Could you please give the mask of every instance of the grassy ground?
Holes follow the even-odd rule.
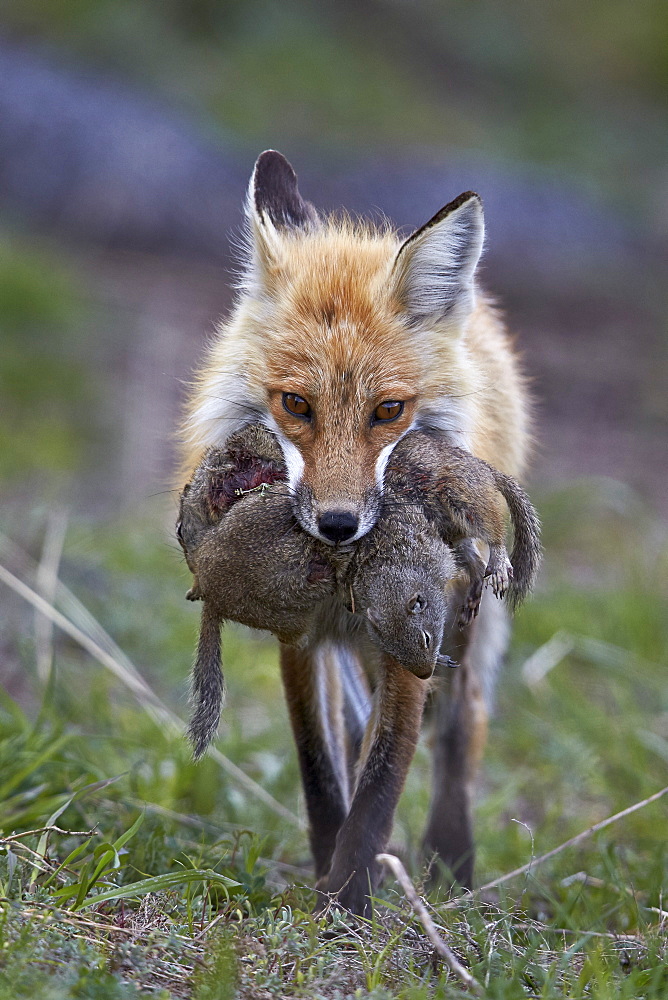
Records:
[[[438,958],[404,893],[388,874],[372,923],[312,919],[312,884],[296,761],[279,686],[275,646],[230,627],[224,644],[229,696],[216,753],[194,767],[175,718],[186,714],[187,673],[194,645],[197,609],[183,601],[187,581],[176,546],[158,526],[174,519],[157,497],[111,522],[92,469],[119,468],[108,456],[119,444],[126,370],[117,357],[133,326],[92,307],[57,254],[27,250],[4,234],[0,247],[0,399],[0,479],[11,498],[0,505],[0,564],[33,588],[39,562],[42,589],[65,618],[52,636],[26,599],[0,580],[0,1000],[159,997],[393,997],[416,1000],[464,995],[459,981]],[[491,998],[650,998],[668,996],[666,870],[667,795],[540,862],[542,855],[607,817],[647,798],[668,785],[668,705],[664,672],[668,625],[666,530],[621,483],[596,479],[536,498],[546,526],[547,561],[538,594],[518,616],[482,772],[476,819],[480,884],[533,862],[530,870],[462,901],[431,898],[429,911],[440,932]],[[240,4],[137,4],[104,0],[4,5],[16,36],[49,38],[218,122],[252,148],[318,146],[383,149],[392,141],[463,147],[575,169],[653,219],[661,123],[657,96],[665,75],[665,7],[652,2],[643,18],[621,3],[569,4],[567,17],[524,5],[486,21],[478,4],[467,7],[466,21],[442,20],[449,71],[467,82],[461,91],[436,75],[418,37],[389,49],[366,44],[375,29],[342,15],[335,37],[311,4]],[[418,887],[422,876],[418,847],[428,801],[429,759],[426,743],[418,749],[392,837]],[[50,516],[76,483],[78,510],[96,510],[98,520]],[[567,359],[558,374],[565,384],[576,364],[567,344],[554,338]],[[628,177],[641,178],[637,198],[628,198]]]
[[[274,644],[229,627],[224,648],[229,695],[217,750],[195,767],[181,736],[177,717],[186,715],[187,673],[194,646],[197,609],[183,599],[188,581],[172,532],[174,499],[155,496],[111,519],[99,483],[107,483],[120,417],[107,401],[123,378],[102,352],[114,338],[88,335],[101,324],[55,260],[4,241],[0,277],[0,311],[6,328],[0,360],[0,393],[8,411],[0,443],[0,473],[7,496],[0,510],[0,1000],[22,998],[232,997],[457,997],[461,984],[437,957],[404,893],[388,874],[372,924],[350,923],[339,915],[318,923],[311,917],[312,883],[296,762],[280,689]],[[666,795],[540,863],[539,857],[606,817],[645,799],[668,785],[668,709],[665,674],[668,622],[666,529],[622,483],[598,479],[570,484],[557,493],[536,497],[545,525],[546,563],[539,591],[518,616],[481,777],[476,821],[479,883],[492,882],[535,859],[530,870],[462,901],[431,898],[430,913],[444,937],[490,997],[666,997]],[[418,847],[428,801],[429,759],[427,745],[419,747],[391,839],[419,887],[422,875]],[[7,573],[44,593],[63,617],[51,637],[43,614],[36,624],[28,590],[17,594]],[[66,521],[56,513],[75,490],[79,512]]]
[[[5,687],[0,692],[0,997],[193,997],[197,1000],[231,997],[457,997],[464,989],[439,959],[399,885],[388,874],[371,924],[352,923],[339,914],[317,922],[309,913],[313,898],[296,762],[280,692],[274,645],[229,627],[224,648],[229,696],[216,754],[193,766],[174,717],[186,713],[186,676],[193,648],[197,611],[182,599],[188,582],[175,547],[157,525],[172,518],[157,497],[150,512],[111,523],[67,524],[56,586],[54,576],[63,523],[36,513],[22,518],[21,547],[2,541],[4,634]],[[622,485],[611,481],[580,482],[538,501],[546,524],[547,563],[538,595],[518,616],[483,771],[477,815],[479,881],[487,882],[531,861],[602,819],[651,795],[668,784],[668,706],[665,681],[667,548],[664,530]],[[462,901],[430,898],[430,916],[489,997],[668,997],[666,874],[667,795],[506,882]],[[420,886],[419,839],[427,805],[429,764],[426,744],[420,747],[399,809],[392,841]],[[89,652],[58,626],[51,641],[44,617],[36,627],[29,602],[7,586],[6,569],[34,587],[36,564],[25,550],[42,562],[42,585],[64,617],[88,637]],[[230,773],[227,758],[243,770],[246,783]],[[3,524],[18,524],[17,510],[8,509]]]

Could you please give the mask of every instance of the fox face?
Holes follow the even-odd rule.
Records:
[[[371,528],[379,515],[385,465],[394,445],[413,426],[422,382],[422,365],[416,353],[402,342],[400,325],[376,308],[366,322],[350,316],[350,300],[345,318],[332,312],[324,319],[318,300],[321,295],[332,298],[332,289],[308,285],[309,308],[294,311],[292,298],[278,326],[281,331],[290,330],[267,353],[265,384],[268,411],[267,422],[278,435],[288,464],[295,514],[304,529],[330,543],[354,542]]]
[[[470,401],[478,387],[462,336],[475,302],[473,275],[482,248],[483,230],[481,202],[473,193],[463,194],[402,244],[389,229],[379,231],[347,220],[320,219],[312,206],[301,198],[293,169],[281,155],[270,150],[258,158],[247,197],[252,256],[235,314],[213,346],[200,381],[187,431],[200,444],[218,444],[244,423],[260,421],[276,433],[286,460],[295,516],[305,531],[330,544],[354,542],[371,529],[380,513],[385,466],[396,443],[413,427],[435,428],[448,434],[453,442],[465,447],[471,418]]]

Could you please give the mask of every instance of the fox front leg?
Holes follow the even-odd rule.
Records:
[[[395,810],[417,744],[428,685],[390,657],[385,655],[381,666],[382,680],[374,696],[374,710],[363,741],[358,768],[358,778],[349,812],[338,833],[330,870],[327,877],[321,883],[343,908],[362,916],[369,916],[371,908],[370,896],[375,890],[380,879],[380,870],[375,856],[385,850],[390,836]],[[323,910],[329,898],[321,893],[317,909]]]
[[[343,707],[336,662],[327,649],[300,649],[284,644],[281,648],[281,673],[294,737],[296,743],[309,821],[309,832],[316,877],[319,881],[325,879],[330,866],[338,832],[346,817],[349,802]]]

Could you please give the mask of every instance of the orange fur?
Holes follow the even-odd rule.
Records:
[[[232,316],[220,326],[191,394],[184,424],[183,470],[187,475],[210,444],[219,445],[254,412],[271,415],[284,435],[298,448],[305,462],[304,478],[322,505],[345,496],[359,498],[373,483],[374,466],[382,449],[400,437],[426,406],[448,410],[449,437],[511,476],[522,475],[528,440],[524,384],[500,316],[481,293],[465,329],[455,329],[443,322],[425,331],[413,330],[402,313],[391,281],[393,264],[401,243],[394,234],[330,218],[320,231],[281,233],[279,249],[265,264],[262,287],[243,290]],[[368,427],[368,416],[379,402],[397,398],[407,401],[402,419],[385,426]],[[317,414],[312,425],[293,420],[280,404],[283,391],[306,397]]]

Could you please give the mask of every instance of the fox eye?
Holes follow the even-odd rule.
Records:
[[[374,412],[373,417],[374,422],[385,422],[397,419],[403,411],[405,404],[401,401],[385,401],[377,406]]]
[[[282,401],[285,409],[292,414],[304,418],[310,418],[311,414],[311,408],[307,401],[302,397],[293,393],[283,393]]]

